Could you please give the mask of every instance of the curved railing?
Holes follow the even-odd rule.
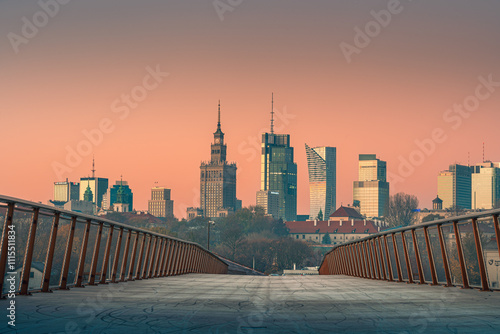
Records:
[[[483,290],[499,289],[500,267],[500,236],[499,219],[500,209],[486,211],[388,230],[333,247],[324,257],[319,270],[321,275],[346,275],[365,278],[413,283],[452,286],[456,285],[466,288],[474,287]]]
[[[0,216],[4,217],[0,250],[0,290],[2,294],[11,293],[28,294],[33,291],[47,292],[51,289],[67,289],[72,286],[81,287],[86,284],[91,285],[194,273],[204,273],[223,274],[227,273],[227,265],[218,257],[197,244],[109,220],[101,217],[63,210],[51,206],[0,195]]]

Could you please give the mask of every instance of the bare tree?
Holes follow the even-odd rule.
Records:
[[[407,194],[401,192],[394,195],[390,197],[387,209],[387,213],[385,218],[390,227],[407,226],[411,225],[416,223],[417,217],[417,210],[419,202],[416,196]]]

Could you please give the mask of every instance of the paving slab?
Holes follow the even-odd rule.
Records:
[[[476,290],[380,281],[340,276],[283,276],[275,277],[191,274],[187,275],[94,286],[50,293],[35,293],[31,296],[16,296],[16,327],[7,326],[6,310],[9,300],[0,300],[1,333],[233,333],[500,333],[500,291],[484,292]]]

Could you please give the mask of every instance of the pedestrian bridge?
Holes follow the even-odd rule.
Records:
[[[498,291],[500,232],[498,217],[500,209],[386,231],[334,247],[325,255],[320,268],[320,276],[272,276],[226,275],[233,272],[254,274],[250,270],[224,260],[199,245],[94,216],[85,215],[15,198],[0,196],[0,216],[3,220],[0,254],[0,290],[4,299],[0,301],[1,317],[0,332],[39,333],[104,333],[129,332],[132,325],[137,332],[250,333],[318,333],[345,332],[424,333],[431,332],[468,333],[472,332],[497,333],[500,326],[500,295]]]
[[[345,276],[281,276],[277,277],[195,274],[86,287],[69,291],[57,290],[50,294],[38,293],[17,298],[16,330],[20,333],[107,333],[129,333],[132,329],[136,333],[361,333],[365,332],[392,333],[497,333],[500,326],[500,294],[496,292],[483,292],[455,287],[427,286],[370,280]]]

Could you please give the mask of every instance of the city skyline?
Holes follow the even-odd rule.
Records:
[[[260,135],[268,130],[269,93],[275,91],[276,132],[290,134],[298,170],[298,214],[309,213],[308,175],[306,156],[300,148],[304,145],[337,147],[337,205],[352,203],[352,181],[357,180],[357,154],[371,151],[387,162],[392,194],[401,191],[417,195],[422,207],[429,207],[437,192],[436,175],[452,163],[473,164],[482,162],[482,143],[486,142],[486,159],[499,161],[500,153],[498,127],[500,98],[497,56],[500,52],[495,33],[500,27],[496,14],[500,11],[500,4],[495,2],[405,3],[403,11],[348,62],[340,46],[344,42],[354,46],[355,27],[362,28],[374,19],[370,12],[387,9],[387,1],[356,3],[345,1],[328,3],[246,2],[220,18],[211,3],[164,4],[147,1],[140,6],[127,1],[104,4],[91,0],[61,6],[59,13],[15,51],[6,34],[22,34],[23,16],[30,20],[42,8],[36,3],[5,1],[0,4],[0,24],[4,33],[0,50],[3,66],[1,122],[7,125],[2,132],[4,160],[0,168],[1,194],[47,203],[52,198],[53,182],[68,179],[74,183],[89,174],[93,153],[96,158],[96,176],[117,180],[123,173],[133,190],[136,209],[146,210],[151,188],[156,183],[171,189],[176,205],[175,214],[184,216],[186,207],[199,207],[199,160],[206,155],[206,143],[211,142],[212,106],[220,98],[224,105],[224,123],[230,159],[238,163],[238,196],[245,206],[255,203],[255,195],[260,187]],[[79,145],[89,153],[74,158],[69,166],[67,149],[76,150]],[[58,163],[67,167],[56,172],[53,165]],[[130,102],[122,97],[133,95],[139,98]],[[481,103],[475,109],[473,96]]]

